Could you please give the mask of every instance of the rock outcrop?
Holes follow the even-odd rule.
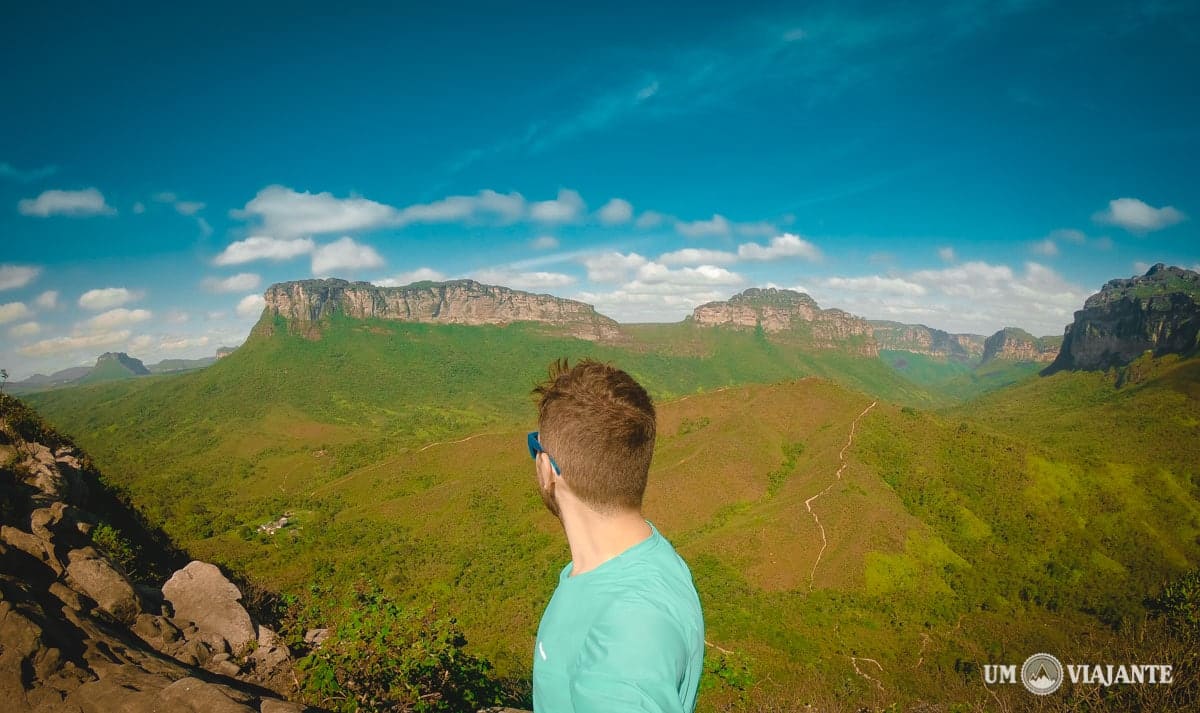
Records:
[[[215,565],[193,560],[184,568],[176,572],[162,587],[163,598],[172,606],[176,617],[192,620],[202,633],[220,637],[235,649],[241,649],[257,638],[256,630],[247,611],[240,605],[241,591],[221,573]]]
[[[981,335],[971,334],[954,334],[922,325],[914,325],[882,320],[871,320],[873,335],[880,349],[903,351],[937,357],[964,360],[979,358],[983,355],[985,338]]]
[[[538,322],[558,328],[573,336],[593,341],[612,340],[620,334],[615,321],[596,312],[593,306],[584,303],[542,294],[534,294],[498,286],[485,285],[472,280],[457,280],[445,282],[421,282],[402,287],[379,287],[366,282],[352,282],[332,278],[275,283],[265,293],[265,315],[284,317],[295,332],[313,336],[319,333],[319,322],[337,312],[356,319],[372,318],[416,322],[475,325],[505,325],[517,322]]]
[[[772,288],[750,288],[734,296],[727,301],[709,302],[694,309],[692,317],[695,324],[702,326],[717,326],[744,329],[762,329],[765,334],[791,333],[806,338],[810,345],[819,348],[843,349],[866,356],[878,356],[878,346],[874,338],[872,326],[865,320],[838,309],[822,309],[809,295],[791,290]]]
[[[982,365],[997,360],[1024,362],[1052,362],[1058,355],[1062,339],[1058,337],[1036,337],[1021,329],[1013,327],[1005,327],[989,337],[985,342],[981,361]]]
[[[1200,273],[1158,263],[1140,277],[1111,280],[1086,300],[1083,309],[1076,312],[1073,323],[1066,327],[1059,356],[1043,373],[1048,374],[1064,369],[1099,370],[1125,365],[1147,352],[1160,356],[1167,354],[1193,355],[1200,351]]]
[[[230,613],[229,605],[237,603],[227,579],[215,580],[213,566],[192,562],[167,596],[130,578],[121,566],[105,555],[93,540],[97,519],[88,511],[89,491],[97,487],[86,455],[33,420],[21,402],[0,393],[0,559],[0,709],[17,713],[25,711],[87,713],[171,711],[262,713],[304,710],[263,686],[293,685],[289,651],[263,627],[253,634],[259,644],[251,653],[242,637],[250,620],[244,609]],[[213,612],[172,608],[169,601],[197,601],[220,590],[226,622],[212,623]],[[185,613],[203,619],[203,627]],[[198,580],[213,586],[192,587]]]

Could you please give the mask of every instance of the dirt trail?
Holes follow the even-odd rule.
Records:
[[[840,465],[836,472],[836,480],[818,493],[805,501],[806,510],[812,515],[820,533],[822,544],[810,573],[809,591],[813,590],[816,570],[828,545],[825,530],[816,513],[812,508],[812,503],[831,489],[841,478],[842,473],[846,466],[845,457],[846,451],[851,447],[856,427],[860,419],[876,406],[877,401],[873,401],[870,405],[863,410],[854,420],[851,425],[847,441],[839,453],[839,461]]]
[[[880,673],[883,673],[883,669],[879,662],[873,658],[859,657],[855,657],[851,656],[850,658],[855,671],[860,676],[872,682],[881,692],[884,691],[884,687],[880,680],[873,677],[861,670],[858,665],[859,660],[872,663],[879,668]]]
[[[485,435],[497,435],[491,432],[481,432],[459,440],[432,442],[414,451],[407,448],[400,450],[393,456],[373,464],[365,466],[350,472],[334,481],[322,485],[316,488],[311,492],[310,497],[342,484],[353,478],[395,463],[411,453],[419,453],[436,446],[462,443]]]

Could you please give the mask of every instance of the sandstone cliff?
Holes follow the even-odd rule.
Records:
[[[332,278],[286,282],[273,285],[265,292],[266,314],[283,316],[300,333],[315,334],[319,321],[335,312],[357,319],[374,318],[415,322],[475,325],[502,325],[524,321],[544,323],[562,329],[573,336],[594,341],[613,339],[620,335],[615,321],[596,312],[592,306],[581,302],[540,294],[536,294],[465,280],[442,282],[422,282],[402,287],[379,287],[366,282],[351,282]]]
[[[873,329],[867,321],[839,309],[823,309],[807,294],[785,289],[769,288],[750,288],[734,296],[727,301],[710,302],[695,308],[692,317],[695,324],[702,326],[719,326],[746,329],[762,329],[765,334],[794,334],[804,338],[817,348],[844,349],[866,356],[878,356],[878,346],[873,335]]]
[[[105,545],[96,537],[98,518],[89,508],[102,500],[102,487],[86,455],[49,429],[17,400],[0,393],[0,708],[6,711],[91,713],[164,711],[246,713],[293,713],[303,710],[262,686],[294,686],[290,653],[265,627],[254,629],[238,601],[241,595],[212,565],[194,562],[171,579],[177,585],[160,590],[131,579],[123,567],[104,553]],[[199,610],[186,608],[189,601],[205,602]]]
[[[1058,337],[1036,337],[1021,329],[1013,327],[1005,327],[985,340],[981,363],[986,363],[996,360],[1027,362],[1050,362],[1057,358],[1062,339]]]
[[[1087,299],[1082,310],[1076,311],[1073,323],[1066,327],[1061,350],[1056,360],[1042,373],[1047,374],[1064,369],[1100,370],[1127,364],[1148,351],[1158,356],[1170,353],[1190,355],[1200,350],[1200,273],[1158,263],[1140,277],[1111,280],[1098,292]]]
[[[868,322],[873,327],[873,335],[881,349],[905,351],[931,356],[965,360],[982,357],[985,339],[982,335],[970,334],[954,334],[922,325],[914,325],[882,320],[872,320]]]

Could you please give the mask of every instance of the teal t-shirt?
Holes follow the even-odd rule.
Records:
[[[616,711],[651,711],[657,713],[690,713],[694,710],[704,654],[704,633],[701,607],[689,569],[670,544],[651,523],[651,536],[597,567],[572,578],[570,563],[561,571],[557,587],[543,615],[535,642],[533,676],[534,713],[612,713]]]

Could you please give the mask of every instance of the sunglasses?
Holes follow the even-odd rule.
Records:
[[[535,431],[529,433],[527,437],[527,442],[531,457],[536,459],[539,453],[545,453],[556,475],[561,475],[561,471],[554,459],[542,446],[538,440],[539,432]]]

